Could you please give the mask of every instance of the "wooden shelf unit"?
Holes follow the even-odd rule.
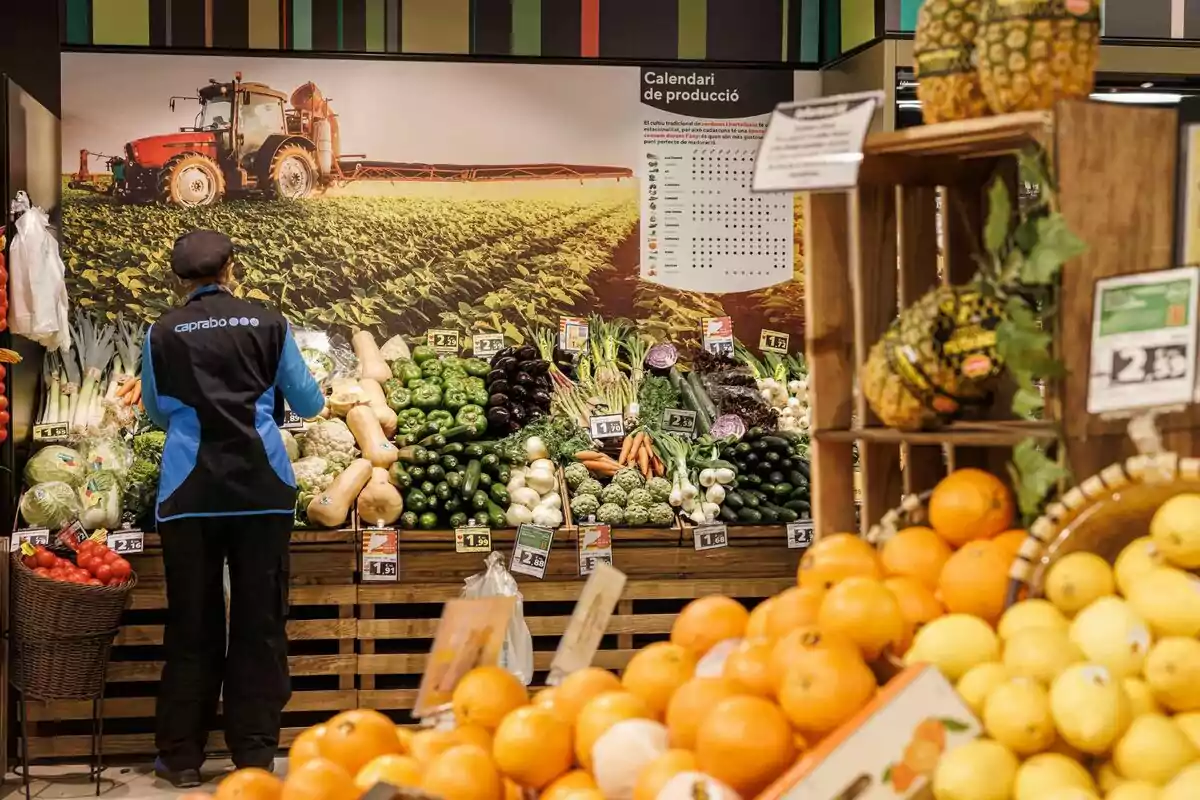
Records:
[[[1100,277],[1159,269],[1171,266],[1177,127],[1175,111],[1070,100],[1050,112],[1031,112],[875,134],[867,139],[858,187],[850,191],[812,194],[805,199],[806,338],[813,431],[812,490],[816,535],[867,529],[906,494],[932,488],[949,467],[980,466],[1004,476],[1012,445],[1028,436],[1050,441],[1062,432],[1073,473],[1087,476],[1127,452],[1123,424],[1089,418],[1085,410],[1093,285]],[[1064,266],[1056,351],[1070,374],[1049,392],[1047,424],[1012,420],[1003,390],[985,423],[955,423],[937,431],[903,432],[883,428],[856,387],[858,368],[898,313],[940,282],[963,284],[976,273],[988,183],[998,171],[1015,179],[1015,153],[1036,142],[1051,154],[1060,208],[1070,228],[1090,246],[1087,253]],[[1200,426],[1200,412],[1191,412],[1184,422],[1164,420],[1168,446],[1190,454],[1190,429]],[[854,448],[858,450],[862,508],[856,521]],[[939,232],[936,207],[940,195],[944,214]]]

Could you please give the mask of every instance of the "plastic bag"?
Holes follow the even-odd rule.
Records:
[[[352,350],[344,338],[330,335],[323,331],[308,329],[295,329],[292,334],[314,378],[323,389],[327,389],[335,378],[354,377],[356,369],[356,360]]]
[[[129,444],[122,438],[114,434],[100,433],[84,438],[78,445],[84,460],[86,472],[112,471],[123,484],[126,480],[133,460],[133,453]]]
[[[532,682],[534,667],[532,637],[523,614],[523,599],[516,582],[505,566],[503,554],[494,551],[485,559],[486,571],[467,577],[461,597],[471,599],[502,596],[514,596],[516,600],[501,653],[499,665],[514,674],[527,686]]]
[[[10,246],[9,266],[10,303],[9,326],[12,332],[30,339],[52,350],[67,351],[71,345],[67,291],[64,278],[65,268],[60,256],[58,243],[52,234],[48,217],[41,208],[35,207],[24,212],[15,224],[17,232]]]

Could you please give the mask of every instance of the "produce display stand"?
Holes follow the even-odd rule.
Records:
[[[975,465],[1004,477],[1011,446],[1031,436],[1050,442],[1060,436],[1055,422],[1062,421],[1070,464],[1076,476],[1096,473],[1124,449],[1129,454],[1123,423],[1103,421],[1080,412],[1086,407],[1093,283],[1100,277],[1169,267],[1173,237],[1176,130],[1175,111],[1066,100],[1050,112],[1028,112],[871,135],[867,140],[857,189],[810,195],[806,201],[806,331],[812,423],[812,500],[816,536],[870,528],[905,495],[931,489],[948,469]],[[976,272],[985,207],[985,188],[1000,166],[1015,178],[1015,152],[1036,142],[1050,153],[1060,209],[1069,228],[1089,246],[1087,253],[1064,266],[1056,348],[1071,374],[1060,386],[1051,386],[1046,422],[1014,420],[1003,388],[981,421],[952,423],[937,431],[906,432],[880,426],[855,386],[857,370],[898,312],[940,282],[962,284]],[[1187,428],[1200,426],[1195,408],[1182,421],[1163,421],[1167,447],[1189,453]],[[854,485],[856,445],[861,475],[861,513],[856,517]],[[941,192],[944,224],[937,230],[937,193]]]

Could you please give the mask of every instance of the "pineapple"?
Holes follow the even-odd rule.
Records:
[[[922,106],[923,119],[927,123],[965,119],[987,115],[988,109],[974,66],[974,52],[980,9],[980,0],[926,0],[919,11],[914,46],[914,64],[918,85],[917,94]]]
[[[1100,13],[1098,0],[984,0],[976,46],[981,84],[991,110],[998,114],[1020,111],[1049,110],[1059,99],[1083,99],[1092,91],[1099,53]]]
[[[860,385],[872,409],[885,425],[906,430],[934,427],[939,423],[958,415],[964,405],[979,404],[987,399],[1001,365],[995,349],[996,328],[1001,320],[1002,306],[998,300],[984,295],[976,285],[959,287],[943,286],[932,290],[902,312],[872,349],[860,372]]]

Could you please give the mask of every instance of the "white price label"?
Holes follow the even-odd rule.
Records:
[[[50,533],[48,529],[44,528],[34,528],[15,531],[10,540],[9,548],[10,552],[14,552],[20,549],[22,544],[27,542],[32,546],[48,546],[50,542]]]
[[[568,353],[577,353],[583,350],[587,343],[589,335],[589,324],[586,319],[573,317],[561,317],[559,327],[559,348]]]
[[[759,347],[760,351],[786,355],[789,351],[790,335],[787,333],[764,329],[760,332]]]
[[[432,329],[427,332],[426,344],[440,354],[448,354],[455,355],[459,352],[461,344],[461,337],[459,331],[447,329]]]
[[[553,529],[529,524],[521,524],[518,529],[510,566],[510,572],[523,574],[540,580],[544,578],[554,534]]]
[[[787,536],[787,546],[791,549],[805,549],[811,546],[813,542],[814,524],[813,519],[804,519],[799,521],[787,524],[786,528]]]
[[[579,575],[585,577],[591,575],[601,563],[611,567],[613,563],[613,554],[611,530],[609,525],[601,524],[597,525],[580,525],[578,537]]]
[[[702,322],[702,335],[703,349],[715,355],[732,358],[734,353],[734,340],[732,328],[732,318],[728,316],[704,318]]]
[[[362,580],[366,582],[396,582],[399,578],[397,531],[389,528],[367,528],[362,531],[362,562],[361,566]]]
[[[1095,291],[1088,403],[1088,413],[1102,413],[1186,404],[1195,397],[1197,350],[1197,293],[1200,288],[1200,268],[1191,267],[1107,278],[1097,282]]]
[[[504,348],[504,335],[497,333],[492,334],[477,334],[472,337],[473,356],[477,358],[489,359]]]
[[[65,441],[68,439],[70,426],[68,422],[39,423],[33,426],[33,438],[35,442],[42,443],[52,443]]]
[[[490,528],[481,526],[464,526],[455,529],[455,547],[457,553],[490,553],[492,549],[492,538]]]
[[[625,432],[622,413],[601,415],[589,417],[589,425],[591,436],[596,439],[624,438]]]
[[[144,552],[144,532],[137,529],[122,529],[107,533],[107,546],[114,551],[122,555],[139,554]]]
[[[661,423],[664,431],[670,433],[676,433],[690,436],[696,434],[696,422],[697,416],[694,411],[674,408],[668,408],[663,411]]]
[[[727,526],[722,523],[710,523],[697,526],[693,529],[694,543],[695,550],[700,551],[726,547],[728,543]]]

